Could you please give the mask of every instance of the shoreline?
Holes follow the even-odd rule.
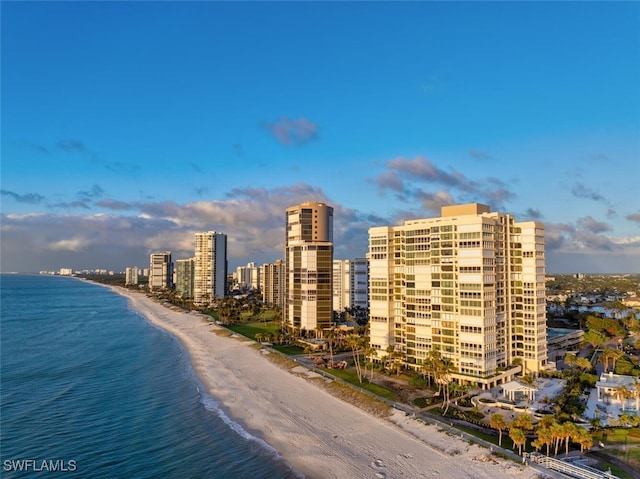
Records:
[[[130,306],[148,321],[176,338],[187,353],[196,378],[232,420],[237,422],[249,433],[272,448],[299,475],[310,478],[384,478],[388,477],[525,478],[540,477],[535,469],[493,456],[490,451],[440,431],[436,426],[425,424],[396,410],[388,419],[379,418],[335,397],[295,372],[284,369],[261,356],[272,353],[255,347],[255,342],[245,338],[222,336],[214,333],[225,329],[207,322],[200,314],[178,311],[154,301],[143,293],[133,292],[119,287],[103,285],[128,300]]]

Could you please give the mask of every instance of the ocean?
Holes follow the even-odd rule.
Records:
[[[4,478],[40,477],[125,478],[300,478],[274,449],[229,417],[214,397],[208,394],[195,376],[186,353],[176,339],[149,323],[128,305],[126,299],[99,285],[71,278],[34,275],[0,275],[0,421],[0,476]]]

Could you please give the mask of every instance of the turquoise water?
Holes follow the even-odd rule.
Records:
[[[190,366],[188,358],[177,340],[150,324],[128,306],[126,299],[101,286],[70,278],[30,275],[2,275],[0,304],[1,378],[0,476],[4,478],[33,477],[152,478],[292,478],[297,476],[272,448],[228,417],[214,398],[204,393]]]

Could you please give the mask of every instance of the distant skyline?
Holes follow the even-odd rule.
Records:
[[[442,204],[480,202],[524,220],[541,220],[547,229],[547,272],[640,273],[640,2],[1,2],[1,271],[31,272],[40,270],[148,267],[149,253],[170,250],[174,260],[193,256],[195,233],[214,230],[228,235],[229,269],[254,261],[258,264],[284,258],[285,208],[307,201],[325,201],[334,208],[335,259],[365,257],[369,227],[400,224],[407,219],[439,216]]]

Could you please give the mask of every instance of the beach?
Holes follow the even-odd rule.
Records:
[[[131,292],[123,288],[112,287],[113,291],[128,298],[131,306],[153,324],[175,336],[189,354],[194,372],[212,396],[219,400],[228,413],[246,429],[272,446],[299,473],[310,478],[490,478],[534,478],[540,475],[535,469],[496,457],[488,450],[438,430],[435,425],[427,425],[397,410],[387,419],[377,418],[331,395],[305,378],[298,367],[288,371],[269,361],[264,354],[273,354],[255,347],[255,342],[246,339],[215,334],[215,330],[221,328],[204,320],[200,314],[182,312],[155,302],[142,293]]]

